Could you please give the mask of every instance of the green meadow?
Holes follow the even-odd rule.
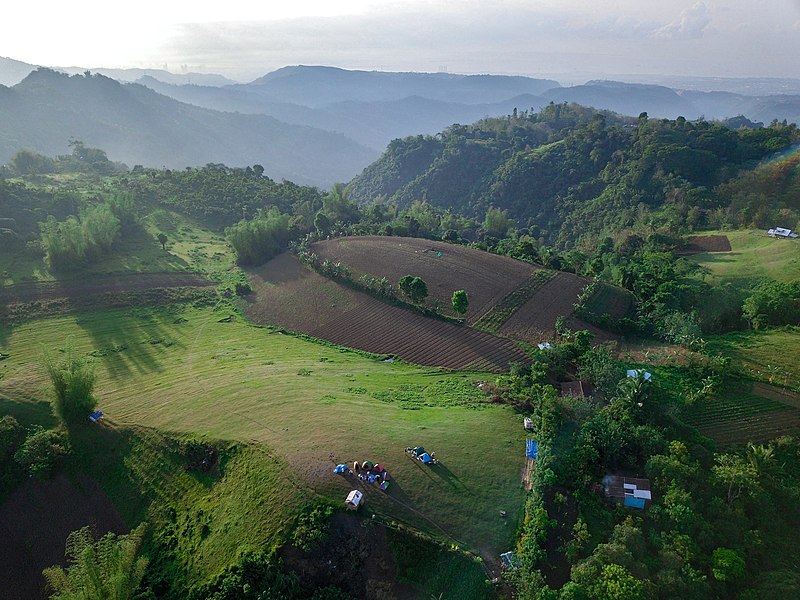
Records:
[[[25,422],[52,423],[48,403],[48,386],[41,364],[42,352],[58,353],[70,337],[74,351],[91,359],[96,365],[98,406],[106,413],[105,423],[83,431],[87,447],[116,431],[112,447],[126,431],[138,431],[126,465],[140,464],[143,471],[155,469],[164,459],[142,461],[135,445],[152,445],[159,436],[195,436],[240,448],[223,480],[238,472],[243,481],[230,484],[253,492],[236,502],[247,504],[250,517],[274,524],[256,538],[273,538],[302,502],[321,497],[340,503],[357,482],[331,473],[335,461],[371,460],[385,465],[393,480],[388,495],[364,483],[367,510],[415,527],[445,542],[490,557],[510,548],[521,511],[524,494],[520,481],[525,439],[520,417],[507,407],[486,404],[476,384],[492,376],[480,373],[451,372],[382,361],[376,357],[248,324],[228,309],[188,308],[130,309],[55,317],[0,329],[0,351],[9,358],[0,362],[0,413],[10,413]],[[180,492],[183,477],[141,476],[171,494],[210,493],[187,484]],[[416,445],[435,451],[441,465],[429,468],[405,455],[404,447]],[[253,480],[246,466],[250,455],[262,457],[254,464],[266,474]],[[103,475],[102,459],[95,458],[101,484],[113,487],[114,477]],[[225,544],[252,538],[246,529],[240,535],[224,534]],[[215,503],[216,510],[235,510],[235,504]],[[219,548],[203,539],[203,548]],[[216,484],[212,493],[227,493]],[[273,501],[256,502],[258,495]],[[200,550],[192,560],[203,560]]]
[[[731,252],[700,253],[689,258],[708,270],[710,283],[731,283],[737,286],[747,286],[760,278],[767,277],[781,281],[788,281],[800,278],[800,240],[788,240],[772,238],[766,235],[766,230],[743,230],[739,231],[717,231],[703,232],[703,235],[726,235],[731,243]]]

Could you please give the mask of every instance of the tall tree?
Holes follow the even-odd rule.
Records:
[[[464,290],[457,290],[454,291],[451,299],[453,310],[460,315],[464,315],[468,309],[469,303],[467,292]]]

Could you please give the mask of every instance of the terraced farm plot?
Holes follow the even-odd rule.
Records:
[[[475,328],[488,332],[495,333],[511,316],[517,310],[534,296],[549,280],[555,276],[556,272],[543,270],[534,273],[529,279],[497,303],[474,324]]]
[[[555,321],[559,316],[568,317],[574,312],[574,305],[587,282],[586,280],[573,274],[560,272],[549,280],[499,328],[499,334],[531,343],[540,342],[552,338],[555,332]]]
[[[355,277],[364,274],[379,278],[386,276],[393,284],[406,274],[422,277],[426,281],[430,297],[449,307],[453,291],[463,289],[467,291],[470,303],[466,317],[469,324],[474,323],[503,298],[525,282],[537,268],[521,261],[453,244],[416,238],[377,236],[358,236],[332,239],[314,244],[311,249],[323,259],[343,263],[352,269]]]
[[[291,254],[283,254],[251,273],[251,279],[254,292],[247,309],[248,316],[256,323],[276,325],[346,346],[378,354],[394,354],[411,363],[455,369],[470,369],[490,371],[505,371],[511,362],[524,362],[528,358],[513,342],[463,326],[423,316],[412,311],[387,304],[368,295],[329,280],[306,268]]]
[[[738,388],[726,390],[713,400],[699,402],[686,412],[685,421],[695,427],[704,435],[710,437],[723,446],[766,441],[782,435],[796,435],[800,430],[800,408],[778,400],[778,396],[772,394],[766,395],[755,386],[751,392]]]

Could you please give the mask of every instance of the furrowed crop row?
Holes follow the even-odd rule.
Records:
[[[395,354],[404,360],[418,364],[458,369],[470,368],[494,371],[506,370],[510,362],[526,360],[525,355],[511,342],[464,327],[459,327],[445,322],[428,319],[401,309],[377,304],[371,307],[363,306],[347,311],[340,318],[313,331],[313,335],[344,345],[380,354]]]
[[[555,271],[540,270],[536,272],[523,284],[507,295],[475,323],[474,327],[488,333],[496,333],[513,314],[517,310],[534,296],[538,290],[556,275]]]

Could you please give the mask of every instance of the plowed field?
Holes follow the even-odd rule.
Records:
[[[499,329],[499,334],[533,343],[553,338],[555,331],[555,321],[560,316],[569,317],[574,311],[573,305],[577,302],[578,296],[586,285],[586,280],[573,274],[561,272],[544,284],[533,297],[520,307]]]
[[[386,277],[394,284],[406,274],[422,277],[428,285],[429,295],[449,307],[453,291],[460,289],[466,290],[469,296],[468,323],[473,323],[488,311],[499,301],[527,280],[537,268],[527,263],[477,250],[447,243],[415,238],[376,236],[359,236],[332,239],[314,244],[311,249],[323,259],[343,263],[352,269],[355,278],[364,273],[377,278]]]
[[[394,354],[411,363],[455,369],[470,369],[496,371],[506,370],[511,362],[527,360],[524,353],[512,342],[473,329],[426,317],[405,309],[389,305],[364,293],[356,291],[326,279],[306,268],[292,255],[284,254],[250,273],[254,291],[247,309],[248,316],[257,323],[277,325],[346,346],[380,354]]]

